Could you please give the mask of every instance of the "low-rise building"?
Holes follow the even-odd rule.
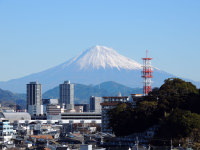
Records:
[[[13,125],[10,124],[9,120],[2,120],[2,122],[0,122],[0,143],[5,143],[12,144],[11,138],[12,139],[14,133],[13,129]]]
[[[9,120],[12,124],[14,121],[25,120],[31,120],[31,117],[29,113],[25,112],[0,112],[0,119],[2,119]]]
[[[46,105],[53,104],[58,104],[58,99],[42,99],[43,109],[43,114],[46,114],[47,112],[46,107],[48,106]]]
[[[48,104],[46,107],[47,119],[50,120],[56,120],[61,119],[61,109],[60,105],[56,104]]]

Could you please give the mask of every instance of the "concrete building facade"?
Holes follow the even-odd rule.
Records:
[[[55,104],[48,104],[46,107],[47,119],[50,120],[56,120],[61,119],[61,111],[63,114],[64,112],[65,111],[62,112],[62,110],[60,106],[61,105]]]
[[[28,112],[32,115],[38,115],[43,114],[42,96],[41,85],[40,83],[36,82],[29,82],[31,83],[27,84],[27,108]]]
[[[63,104],[67,110],[71,110],[74,109],[74,84],[71,84],[70,81],[65,81],[64,83],[59,85],[59,93],[60,91],[59,95],[60,95],[59,103],[62,108]]]
[[[43,113],[46,114],[47,114],[47,105],[52,104],[57,105],[58,103],[58,99],[42,99],[43,107]]]
[[[97,97],[91,96],[90,99],[90,111],[93,112],[99,112],[100,114],[101,110],[101,106],[100,104],[102,101],[102,97]]]

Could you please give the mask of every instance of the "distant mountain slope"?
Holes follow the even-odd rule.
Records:
[[[0,89],[0,102],[2,105],[13,104],[18,104],[24,107],[25,107],[26,103],[25,98],[26,100],[25,95],[26,94],[19,94],[13,93],[7,90]]]
[[[123,56],[117,53],[114,49],[103,46],[95,46],[83,52],[79,55],[57,66],[38,73],[35,73],[21,78],[15,79],[5,82],[0,82],[0,88],[7,89],[19,93],[26,93],[26,84],[32,81],[37,81],[42,84],[42,88],[44,92],[57,86],[61,83],[66,80],[71,80],[71,82],[83,84],[99,84],[103,82],[110,81],[114,81],[121,84],[131,87],[135,88],[136,87],[143,87],[142,83],[143,81],[141,77],[142,66],[143,65],[129,58]],[[164,80],[171,77],[176,77],[173,75],[165,72],[154,67],[152,87],[158,87],[163,84]],[[200,84],[192,81],[195,84],[199,86]],[[141,58],[143,56],[134,56]]]
[[[126,96],[130,96],[130,94],[135,93],[142,93],[142,89],[140,88],[133,88],[127,87],[125,86],[112,81],[108,81],[110,82],[105,82],[98,85],[91,85],[75,84],[75,92],[74,90],[75,96],[75,103],[89,103],[89,97],[92,96],[117,96],[120,91],[122,95]],[[56,87],[48,91],[43,94],[43,98],[59,98],[59,87]]]
[[[133,93],[141,93],[143,89],[139,88],[131,88],[115,82],[111,81],[108,82],[105,82],[98,85],[91,85],[75,84],[75,103],[89,103],[89,100],[90,96],[117,96],[120,91],[122,95],[127,96],[128,96]],[[4,105],[13,104],[17,104],[23,107],[24,108],[26,108],[26,94],[21,94],[13,93],[11,92],[6,90],[0,89],[0,103]],[[58,86],[54,88],[50,90],[49,90],[43,94],[43,98],[59,98],[59,88]]]
[[[108,96],[117,95],[119,91],[122,95],[124,95],[129,96],[130,94],[137,93],[142,93],[142,88],[131,88],[126,86],[113,81],[107,81],[109,82],[104,82],[100,84],[95,86],[95,88],[103,89],[109,92],[108,93],[108,94],[104,96]]]

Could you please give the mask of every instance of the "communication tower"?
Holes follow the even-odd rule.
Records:
[[[142,58],[143,60],[143,65],[142,78],[144,79],[143,84],[144,84],[143,87],[143,93],[144,95],[148,95],[148,94],[151,90],[151,85],[152,71],[153,73],[151,63],[152,58],[149,58],[148,55],[148,50],[146,50],[146,58]]]

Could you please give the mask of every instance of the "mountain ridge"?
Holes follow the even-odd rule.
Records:
[[[137,93],[142,93],[142,88],[131,88],[113,81],[107,81],[109,82],[104,82],[100,84],[96,85],[86,85],[75,83],[74,87],[75,103],[89,103],[89,100],[90,96],[95,96],[99,97],[106,96],[117,96],[119,92],[124,96],[130,96],[130,94]],[[43,94],[43,98],[59,98],[59,86],[52,88]]]
[[[6,89],[18,93],[25,93],[26,89],[26,84],[33,81],[37,81],[42,84],[42,88],[44,92],[55,87],[61,83],[66,80],[70,80],[74,83],[87,84],[97,84],[108,81],[114,81],[121,84],[134,88],[135,87],[143,87],[143,80],[141,76],[142,65],[139,63],[131,59],[121,55],[117,53],[114,49],[103,46],[95,46],[84,51],[80,54],[73,58],[72,58],[61,64],[43,71],[26,76],[21,78],[10,80],[6,82],[0,82],[0,88]],[[163,84],[165,79],[175,77],[174,75],[168,73],[158,69],[154,67],[152,87],[158,87]],[[192,81],[194,83],[198,83],[193,81]]]
[[[89,103],[89,97],[92,96],[115,96],[120,92],[124,95],[128,96],[132,93],[141,93],[142,91],[142,89],[138,88],[131,88],[112,81],[107,81],[109,82],[104,82],[98,85],[86,85],[77,83],[73,83],[75,84],[75,103]],[[17,104],[21,106],[23,107],[21,108],[26,108],[26,94],[24,93],[14,93],[10,91],[6,90],[0,89],[0,102],[2,105]],[[42,98],[59,98],[59,86],[57,86],[49,90],[42,94]]]

